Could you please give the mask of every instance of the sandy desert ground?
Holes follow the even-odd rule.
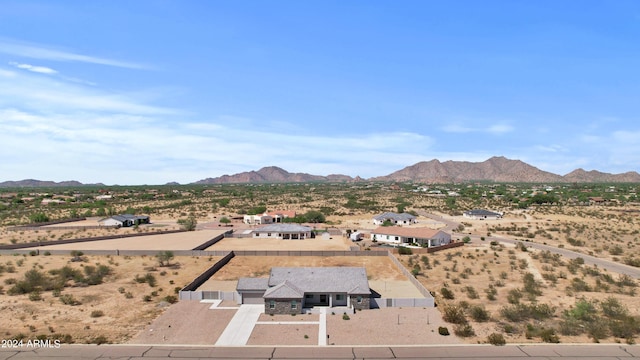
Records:
[[[93,342],[100,337],[109,342],[123,343],[129,339],[165,310],[169,304],[161,300],[168,296],[177,296],[174,289],[183,287],[220,258],[214,257],[177,257],[172,261],[173,267],[158,267],[157,259],[150,256],[131,257],[127,256],[82,256],[85,261],[71,262],[72,256],[15,256],[1,255],[0,260],[0,289],[0,311],[4,314],[0,318],[0,333],[4,339],[21,335],[30,340],[38,336],[50,337],[68,335],[77,343]],[[101,284],[89,286],[75,286],[65,287],[58,296],[51,291],[42,291],[38,300],[30,300],[28,295],[9,295],[13,280],[22,280],[28,270],[35,269],[45,274],[50,270],[69,266],[82,272],[85,267],[107,265],[112,271]],[[143,277],[151,273],[158,283],[152,287],[146,283],[139,283],[134,280],[135,276]],[[59,296],[70,296],[82,304],[74,306],[63,304]],[[149,296],[149,301],[145,301],[144,296]],[[98,316],[94,311],[103,312]],[[69,280],[70,286],[75,283]]]
[[[103,240],[77,243],[52,245],[47,246],[35,247],[32,249],[40,249],[41,251],[52,250],[153,250],[190,250],[219,235],[225,232],[222,230],[196,230],[198,231],[183,232],[170,234],[154,235],[116,239]]]
[[[332,236],[331,240],[318,237],[312,239],[296,240],[265,239],[245,238],[227,238],[223,239],[205,250],[285,250],[296,251],[319,250],[348,250],[352,244],[349,240],[341,236]]]

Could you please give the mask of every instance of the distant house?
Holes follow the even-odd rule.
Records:
[[[299,268],[283,267],[275,267],[271,269],[269,278],[239,278],[236,290],[240,295],[240,304],[264,304],[266,314],[298,314],[303,313],[305,308],[310,308],[318,306],[329,307],[345,307],[353,310],[370,309],[370,299],[371,293],[365,268],[361,267],[303,267]]]
[[[99,226],[109,226],[128,227],[141,224],[146,224],[150,223],[150,217],[145,215],[121,214],[123,215],[116,215],[98,220]]]
[[[270,238],[288,240],[301,240],[314,237],[311,227],[298,225],[299,224],[271,224],[256,228],[252,232],[254,238]]]
[[[358,231],[354,232],[349,235],[350,240],[353,242],[359,241],[363,240],[364,234]]]
[[[371,239],[373,240],[395,244],[409,244],[416,243],[422,246],[429,247],[439,246],[449,244],[451,241],[451,235],[441,230],[437,230],[428,228],[416,228],[388,227],[379,227],[371,232]]]
[[[269,216],[271,215],[264,214],[260,215],[244,215],[243,220],[244,223],[254,225],[269,224],[273,223],[273,217]]]
[[[268,212],[267,215],[271,216],[273,220],[272,222],[275,223],[280,223],[284,222],[284,219],[289,218],[295,218],[296,216],[296,212],[294,211],[289,211],[275,210],[277,211]]]
[[[463,217],[471,219],[476,220],[496,220],[502,218],[502,214],[486,210],[480,209],[473,209],[475,210],[470,210],[463,213]]]
[[[373,223],[376,225],[381,225],[387,221],[389,221],[393,224],[398,225],[404,225],[415,224],[417,221],[415,216],[408,213],[400,213],[400,214],[392,212],[386,212],[379,215],[373,217]]]

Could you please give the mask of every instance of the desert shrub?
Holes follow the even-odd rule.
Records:
[[[150,273],[147,273],[145,276],[146,283],[151,287],[155,287],[157,285],[157,281],[154,275]]]
[[[443,320],[450,323],[457,324],[464,324],[468,323],[465,313],[462,306],[456,305],[448,305],[443,308]]]
[[[476,306],[471,306],[468,311],[469,315],[474,321],[479,322],[485,322],[489,320],[490,318],[489,312],[482,306],[478,305],[474,305]]]
[[[348,314],[344,313],[342,317],[343,320],[350,320],[350,318]]]
[[[470,299],[478,299],[479,297],[478,293],[477,292],[474,287],[470,286],[467,286],[463,289],[466,291],[467,295]]]
[[[50,251],[46,251],[42,254],[45,256],[50,256],[51,254],[51,252]]]
[[[411,248],[403,247],[398,247],[398,254],[401,255],[412,255],[413,253]]]
[[[143,297],[143,301],[146,302],[150,302],[152,300],[152,296],[150,295],[144,295]]]
[[[91,339],[89,342],[90,344],[94,344],[98,345],[107,344],[109,343],[109,341],[105,336],[101,335]]]
[[[66,305],[76,306],[77,305],[81,305],[81,302],[76,299],[70,294],[64,294],[59,296],[59,298],[62,303]]]
[[[133,298],[133,294],[131,292],[127,292],[123,295],[125,295],[125,298],[129,299]]]
[[[474,330],[470,324],[460,324],[462,325],[458,325],[454,328],[454,332],[457,336],[464,337],[470,337],[475,335],[475,331]]]
[[[520,300],[523,296],[521,291],[518,289],[512,289],[508,292],[507,299],[510,304],[519,304]]]
[[[440,326],[438,329],[438,333],[443,336],[448,336],[450,335],[449,331],[447,327]]]
[[[523,290],[531,296],[533,296],[533,297],[542,295],[541,286],[535,279],[532,273],[526,273],[523,277]]]
[[[504,337],[501,333],[491,333],[487,338],[487,342],[490,344],[497,346],[502,346],[506,344],[506,341]]]
[[[572,279],[569,288],[570,289],[576,292],[588,292],[592,290],[590,286],[583,280],[577,277]]]
[[[38,252],[34,250],[33,250],[29,252],[29,255],[32,256],[37,256],[38,254]]]
[[[168,295],[164,297],[163,300],[171,304],[173,304],[177,302],[178,300],[176,296],[172,295]]]
[[[551,317],[554,313],[554,309],[546,304],[533,304],[529,305],[523,304],[517,304],[513,305],[505,306],[500,310],[500,314],[506,319],[512,322],[517,322],[529,319],[543,320]]]
[[[454,292],[449,289],[445,287],[444,286],[441,290],[441,294],[444,298],[449,300],[453,300],[455,297]]]
[[[625,318],[628,314],[628,309],[624,305],[619,302],[619,300],[613,297],[608,297],[600,303],[600,307],[604,315],[610,318],[616,319]]]
[[[611,246],[608,250],[611,255],[615,256],[622,255],[624,251],[622,247],[619,245],[613,245],[615,246]]]
[[[493,285],[490,285],[489,288],[485,289],[486,296],[488,300],[493,301],[497,300],[496,299],[497,291]],[[498,284],[498,282],[495,283]]]
[[[41,293],[39,290],[35,290],[29,294],[29,300],[32,301],[41,301],[42,299]]]
[[[95,310],[91,312],[90,317],[95,318],[96,318],[104,316],[104,312],[101,310]]]

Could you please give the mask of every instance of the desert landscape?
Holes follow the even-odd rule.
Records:
[[[163,251],[188,250],[227,230],[242,233],[252,228],[241,222],[242,214],[275,209],[295,210],[297,214],[322,213],[325,222],[310,224],[319,231],[338,227],[344,234],[358,230],[365,233],[365,240],[354,244],[344,235],[296,241],[227,237],[207,249],[217,251],[285,250],[296,251],[327,250],[348,251],[354,245],[362,251],[388,251],[366,237],[374,215],[384,211],[409,211],[417,215],[418,226],[449,230],[454,241],[465,242],[465,246],[433,253],[394,254],[436,298],[437,308],[391,308],[359,312],[347,320],[327,314],[327,334],[334,334],[328,344],[372,344],[383,339],[396,344],[458,342],[470,343],[607,342],[634,343],[638,333],[637,277],[617,274],[548,252],[530,248],[527,244],[540,243],[636,268],[638,264],[640,225],[637,220],[639,205],[633,202],[635,186],[617,186],[616,195],[596,204],[581,195],[583,190],[564,185],[555,187],[546,203],[536,203],[536,195],[529,195],[527,202],[507,196],[525,191],[541,192],[526,185],[432,185],[428,187],[405,184],[368,183],[359,185],[312,184],[252,185],[211,185],[184,188],[178,193],[171,191],[173,199],[148,197],[161,192],[139,189],[136,193],[144,199],[137,200],[131,191],[124,200],[117,197],[106,205],[115,213],[133,212],[151,214],[152,224],[136,227],[70,230],[70,226],[93,226],[94,218],[69,223],[38,226],[29,220],[46,215],[47,220],[65,219],[75,211],[73,206],[46,207],[25,202],[3,212],[0,242],[7,246],[80,237],[156,232],[160,229],[180,229],[189,218],[195,231],[61,245],[38,246],[18,251],[4,250],[0,260],[0,305],[15,320],[1,322],[2,330],[7,337],[60,337],[72,342],[114,343],[155,341],[173,343],[191,338],[186,327],[176,324],[188,314],[194,314],[193,323],[213,321],[220,325],[206,336],[193,334],[194,344],[213,344],[239,306],[226,300],[220,309],[210,310],[210,304],[186,301],[175,303],[176,292],[216,262],[220,256],[175,257],[176,269],[160,265],[156,255]],[[419,292],[386,256],[236,256],[197,290],[234,291],[238,277],[265,277],[272,266],[365,266],[371,288],[384,297],[417,297]],[[318,335],[314,324],[283,325],[260,319],[247,344],[277,344],[273,331],[287,335],[285,343],[292,345],[314,344]],[[352,334],[356,326],[369,326],[407,317],[400,325],[418,336],[393,338],[380,334],[364,338]],[[71,267],[69,278],[57,290],[41,284],[23,293],[13,289],[31,269],[53,281],[65,266]],[[78,252],[96,250],[147,250],[147,257],[80,255],[81,261],[72,261]],[[503,213],[499,220],[472,220],[461,215],[463,211],[479,207]],[[590,188],[588,195],[609,194],[611,186],[583,185]],[[117,312],[119,298],[137,305]],[[100,284],[85,284],[97,272],[103,274]],[[37,310],[43,303],[53,311],[43,314]],[[153,287],[144,281],[147,274],[156,279]],[[516,245],[500,242],[499,237],[516,240]],[[68,251],[68,255],[50,255],[52,250]],[[30,222],[30,227],[15,227]]]

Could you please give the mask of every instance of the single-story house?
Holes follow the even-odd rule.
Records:
[[[257,225],[264,224],[270,224],[274,222],[273,217],[265,213],[266,214],[256,215],[244,215],[243,220],[245,224]]]
[[[371,292],[369,286],[365,268],[361,267],[275,267],[271,269],[269,278],[239,278],[236,290],[240,295],[240,304],[264,304],[266,314],[298,314],[303,313],[303,309],[317,306],[332,307],[345,307],[356,310],[369,309]]]
[[[465,211],[463,214],[464,217],[469,218],[475,220],[496,220],[502,218],[502,213],[499,213],[481,209],[475,209],[473,210]]]
[[[382,225],[385,221],[389,221],[393,224],[398,225],[404,225],[413,224],[417,223],[416,216],[408,213],[400,213],[400,214],[392,212],[387,212],[373,217],[373,223],[376,225]]]
[[[271,238],[287,240],[300,240],[314,237],[311,227],[294,224],[284,223],[286,224],[272,224],[259,227],[252,231],[253,238]]]
[[[285,218],[295,218],[297,212],[293,211],[289,211],[277,210],[276,211],[268,212],[267,215],[271,216],[273,219],[272,223],[283,223]]]
[[[439,246],[449,244],[451,241],[451,235],[441,230],[437,230],[428,228],[416,228],[388,227],[379,227],[371,232],[371,239],[378,241],[396,244],[407,244],[416,243],[422,246],[431,247]]]
[[[150,217],[145,215],[121,214],[123,215],[116,215],[98,220],[99,226],[109,226],[128,227],[141,224],[150,224]]]

